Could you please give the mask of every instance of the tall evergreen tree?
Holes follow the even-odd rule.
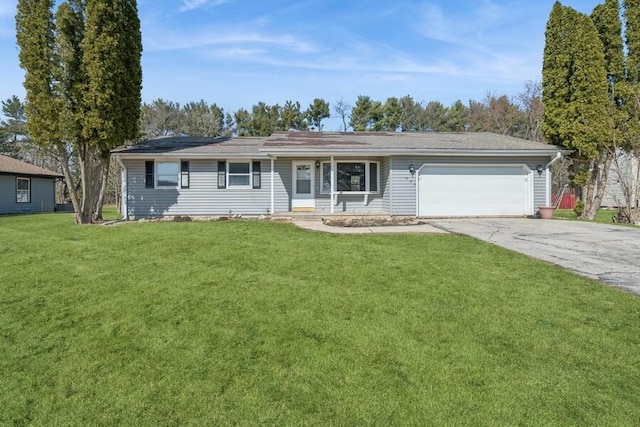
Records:
[[[15,154],[19,149],[19,142],[27,139],[26,120],[25,116],[24,105],[18,97],[14,95],[1,103],[2,105],[2,113],[7,119],[0,121],[0,154]]]
[[[383,120],[384,116],[384,109],[381,102],[372,100],[369,96],[358,96],[354,107],[351,112],[350,125],[354,131],[377,131],[385,129]]]
[[[401,110],[400,125],[401,131],[406,132],[412,132],[418,130],[418,122],[420,113],[422,108],[419,102],[414,101],[412,97],[407,95],[399,99]]]
[[[440,132],[445,130],[447,115],[447,109],[440,101],[429,101],[421,112],[420,119],[420,130]]]
[[[56,2],[47,0],[19,0],[16,18],[17,39],[20,50],[20,64],[25,70],[26,108],[28,132],[36,143],[56,149],[62,160],[63,169],[76,214],[76,223],[88,223],[100,217],[109,166],[110,150],[138,136],[140,112],[140,95],[142,76],[140,61],[142,46],[136,0],[71,0],[61,3],[54,16],[52,11]],[[80,173],[80,181],[78,186],[70,170],[72,152],[76,155]]]
[[[306,126],[301,109],[300,103],[287,100],[282,108],[280,116],[281,116],[280,125],[278,126],[280,130],[306,130]]]
[[[623,112],[626,120],[622,125],[622,140],[619,146],[621,153],[616,153],[614,159],[618,174],[617,179],[620,184],[626,206],[623,208],[630,222],[634,222],[640,219],[640,211],[634,208],[640,199],[640,169],[636,168],[635,173],[631,172],[627,174],[619,172],[626,167],[624,159],[640,159],[640,0],[623,0],[624,12],[624,38],[626,42],[626,92],[624,96]]]
[[[307,109],[305,115],[308,121],[309,125],[315,127],[317,131],[321,131],[323,127],[321,123],[323,119],[330,117],[330,108],[329,103],[322,99],[316,97]]]
[[[458,132],[462,132],[467,130],[469,119],[469,108],[463,104],[461,100],[457,100],[447,109],[446,123],[445,130],[449,131]]]
[[[268,136],[272,134],[277,127],[277,125],[280,119],[280,111],[281,109],[278,104],[271,106],[263,102],[260,102],[252,107],[251,118],[249,124],[249,135],[254,136]]]
[[[383,106],[383,117],[381,121],[381,128],[388,131],[395,132],[400,125],[402,113],[402,111],[399,99],[395,97],[389,97]]]
[[[612,85],[616,83],[624,80],[624,58],[622,34],[622,25],[620,17],[620,9],[618,0],[605,0],[604,3],[596,6],[591,16],[603,45],[603,50],[605,58],[605,68],[607,71],[607,79]]]
[[[606,182],[601,179],[608,145],[610,141],[612,122],[608,118],[608,89],[604,50],[594,23],[589,17],[556,2],[553,7],[547,26],[543,65],[543,101],[545,108],[543,122],[543,132],[548,142],[574,150],[577,168],[575,183],[583,186],[583,200],[585,204],[584,217],[591,219],[595,216],[595,210],[600,204]]]
[[[640,83],[640,0],[623,0],[625,27],[625,38],[627,51],[626,66],[627,77],[630,83],[635,84]]]

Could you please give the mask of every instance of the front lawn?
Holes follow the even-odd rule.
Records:
[[[640,298],[468,237],[449,235],[328,235],[303,231],[292,225],[253,221],[127,224],[112,226],[75,226],[71,214],[0,217],[0,425],[382,425],[636,425],[640,417]]]

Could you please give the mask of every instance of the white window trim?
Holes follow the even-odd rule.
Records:
[[[31,203],[31,179],[29,178],[21,177],[17,177],[16,180],[16,203],[18,204],[22,204]],[[28,187],[26,191],[27,193],[27,200],[25,201],[20,201],[18,196],[21,192],[25,191],[18,188],[18,182],[21,181],[25,181],[28,183]]]
[[[359,160],[333,160],[336,166],[336,170],[331,171],[332,175],[336,175],[337,169],[337,163],[365,163],[365,191],[338,191],[336,187],[333,192],[324,190],[324,177],[323,173],[325,164],[331,165],[331,161],[322,161],[320,168],[320,193],[328,195],[333,194],[351,194],[355,195],[362,194],[380,194],[380,177],[381,173],[379,161]],[[377,191],[370,191],[370,180],[371,176],[370,169],[370,164],[377,164]],[[334,176],[333,182],[337,187],[337,181]]]
[[[226,169],[226,175],[227,189],[253,189],[253,165],[252,160],[235,160],[227,160]],[[241,164],[239,163],[248,164],[248,173],[230,173],[230,163]],[[248,176],[249,180],[249,185],[232,185],[230,178],[232,176]]]
[[[181,182],[181,164],[180,160],[166,159],[161,160],[154,160],[154,180],[155,188],[160,189],[179,189]],[[176,177],[177,181],[176,185],[166,186],[159,185],[159,178],[160,176],[158,168],[160,163],[173,163],[177,165],[177,170]]]

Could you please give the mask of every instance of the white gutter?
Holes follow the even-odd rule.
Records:
[[[121,179],[121,215],[126,222],[128,219],[128,210],[127,201],[128,197],[127,180],[128,172],[127,168],[122,161],[122,160],[118,155],[113,156],[122,168]]]
[[[552,206],[551,199],[551,177],[550,166],[554,163],[562,158],[562,152],[557,152],[555,157],[551,161],[546,164],[545,171],[545,175],[546,183],[545,181],[546,189],[546,206]]]
[[[181,153],[177,151],[170,151],[166,152],[149,152],[127,153],[111,153],[125,159],[149,159],[158,158],[181,159],[214,159],[218,160],[239,159],[266,159],[271,156],[268,154],[255,152],[243,154],[241,153],[217,153],[213,154],[205,153]]]
[[[346,149],[338,147],[330,147],[321,150],[315,149],[294,148],[284,149],[259,149],[259,153],[267,153],[272,155],[304,157],[322,157],[330,155],[339,156],[432,156],[467,156],[480,157],[484,156],[501,157],[515,157],[522,156],[524,157],[554,155],[559,151],[551,149],[518,149],[508,150],[492,149],[488,150],[446,149],[399,149],[395,148],[377,149]]]

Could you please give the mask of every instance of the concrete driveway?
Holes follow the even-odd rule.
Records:
[[[640,294],[640,228],[564,220],[512,219],[448,219],[428,221],[430,224],[447,231],[467,235],[558,265],[581,275],[625,289],[636,294]]]

